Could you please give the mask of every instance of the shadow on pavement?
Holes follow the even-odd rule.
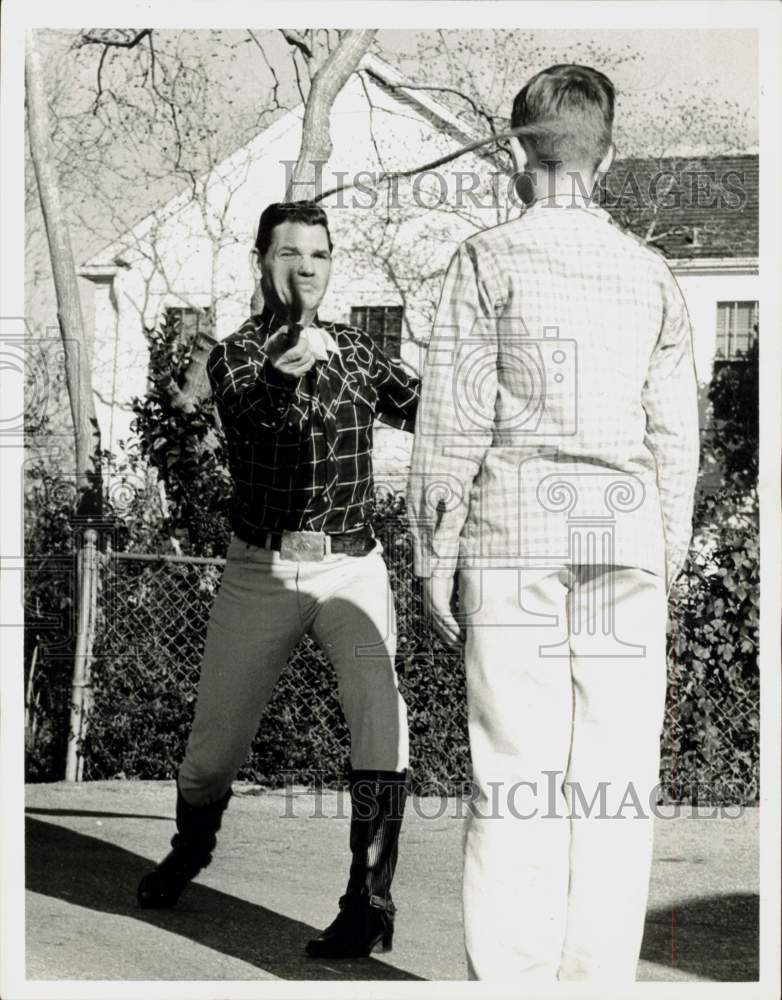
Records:
[[[704,979],[720,982],[757,981],[759,976],[759,898],[755,893],[718,895],[694,899],[670,908],[650,911],[647,916],[641,959],[696,974]]]
[[[172,821],[173,816],[153,815],[133,813],[125,813],[85,810],[29,807],[25,809],[25,815],[44,815],[101,818],[125,818],[130,819]]]
[[[26,840],[26,886],[28,890],[98,911],[126,916],[154,925],[257,967],[280,978],[302,980],[418,980],[422,978],[371,958],[336,962],[333,967],[302,955],[303,944],[318,931],[314,928],[260,906],[202,885],[192,884],[186,890],[178,907],[167,911],[140,910],[136,905],[135,891],[139,878],[151,868],[149,860],[107,842],[52,824],[28,818]]]

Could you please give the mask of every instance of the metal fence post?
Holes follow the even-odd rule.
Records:
[[[85,733],[85,717],[89,702],[88,693],[95,626],[97,594],[97,546],[98,532],[93,528],[88,528],[83,533],[77,560],[77,587],[78,591],[77,628],[73,675],[71,690],[71,705],[65,776],[65,781],[81,781],[83,772],[83,758],[79,748]]]

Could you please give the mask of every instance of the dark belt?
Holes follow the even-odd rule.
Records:
[[[295,531],[273,532],[260,529],[252,534],[252,538],[242,538],[242,540],[256,546],[281,552],[284,556],[301,561],[320,561],[329,553],[347,554],[353,556],[365,555],[375,547],[375,539],[368,527],[363,527],[359,530],[347,533],[330,533],[307,531]]]

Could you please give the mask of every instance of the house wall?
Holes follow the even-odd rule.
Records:
[[[261,208],[282,196],[286,179],[285,162],[293,163],[298,152],[301,126],[300,111],[288,114],[214,170],[198,190],[195,200],[187,194],[135,228],[92,265],[121,261],[112,286],[101,282],[96,289],[94,379],[97,410],[105,446],[117,451],[130,434],[132,397],[145,394],[149,352],[143,328],[158,325],[168,306],[214,307],[216,337],[223,340],[248,317],[255,278],[250,252]],[[323,318],[348,322],[351,306],[397,304],[404,298],[406,330],[405,358],[416,365],[420,352],[411,341],[427,337],[441,274],[457,244],[473,231],[499,222],[498,208],[485,198],[487,208],[476,208],[468,202],[464,210],[453,211],[461,171],[487,171],[475,158],[464,157],[442,172],[447,187],[441,191],[435,177],[399,183],[398,195],[389,206],[386,189],[367,183],[325,200],[335,245],[332,281],[319,313]],[[456,147],[456,141],[366,78],[354,77],[339,95],[332,116],[333,158],[323,167],[322,191],[362,170],[377,172],[407,168],[434,158]],[[389,267],[378,262],[387,256]]]
[[[693,330],[693,347],[697,380],[699,385],[699,417],[702,428],[708,426],[710,418],[707,400],[708,386],[711,380],[716,347],[717,303],[729,301],[760,301],[760,284],[758,273],[734,273],[726,268],[721,271],[694,270],[691,266],[678,266],[672,261],[672,269],[685,298]],[[409,466],[411,441],[400,432],[383,428],[378,436],[375,453],[378,478],[392,484],[403,484],[405,471]],[[408,356],[414,365],[417,352],[413,349]]]
[[[727,269],[709,273],[679,266],[673,261],[672,269],[685,298],[693,329],[693,343],[697,378],[700,385],[707,386],[711,379],[713,362],[716,349],[717,307],[718,302],[737,301],[760,301],[760,281],[757,273],[734,273]]]
[[[286,181],[285,161],[294,162],[300,145],[301,109],[285,116],[214,170],[193,199],[187,195],[147,220],[112,248],[110,258],[122,261],[113,283],[96,282],[94,373],[97,410],[105,446],[117,451],[130,434],[132,397],[145,395],[149,352],[143,328],[157,325],[168,306],[214,307],[216,338],[221,339],[237,329],[248,315],[255,277],[249,255],[261,207],[281,197]],[[473,156],[465,156],[427,177],[378,188],[359,176],[361,185],[325,200],[335,246],[332,280],[320,310],[322,318],[347,322],[353,306],[404,304],[403,359],[419,369],[446,265],[457,244],[471,233],[503,221],[511,208],[502,190],[496,198],[491,195],[491,166]],[[440,128],[364,76],[354,76],[336,101],[332,117],[333,156],[323,169],[322,186],[325,190],[363,170],[373,172],[403,169],[431,160],[458,145]],[[696,370],[702,387],[709,382],[715,347],[717,301],[758,300],[758,275],[672,263],[694,326]],[[410,436],[381,427],[376,434],[376,466],[381,478],[404,467],[409,457]],[[470,173],[481,177],[480,207],[464,194]]]

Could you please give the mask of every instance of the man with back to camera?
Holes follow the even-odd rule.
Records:
[[[209,863],[233,781],[249,751],[262,714],[291,650],[306,632],[313,636],[336,668],[341,703],[351,733],[351,862],[347,887],[334,922],[306,947],[313,957],[351,958],[391,948],[395,908],[390,894],[405,800],[408,759],[407,715],[395,673],[396,622],[386,567],[370,525],[373,484],[371,457],[373,419],[378,415],[396,427],[412,430],[418,399],[418,381],[399,361],[387,359],[365,332],[342,324],[320,322],[317,313],[330,277],[332,244],[325,210],[311,202],[271,203],[261,215],[255,247],[265,308],[213,349],[206,368],[225,434],[234,488],[231,541],[222,580],[211,613],[203,655],[194,722],[177,780],[176,832],[169,855],[139,882],[138,901],[145,908],[173,907],[190,879]]]
[[[524,128],[510,145],[528,208],[520,218],[475,235],[461,244],[447,272],[427,356],[410,474],[409,505],[416,563],[437,632],[452,648],[464,647],[475,799],[468,819],[464,855],[463,898],[468,969],[471,979],[633,981],[642,938],[652,849],[652,823],[666,688],[666,596],[687,555],[698,461],[698,418],[690,323],[681,293],[665,261],[639,240],[618,228],[590,196],[613,160],[614,87],[604,74],[587,67],[560,64],[536,74],[514,99],[511,126]],[[450,610],[457,564],[460,622]]]

